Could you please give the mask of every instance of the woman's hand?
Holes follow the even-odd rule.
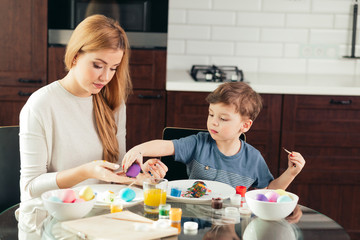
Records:
[[[306,162],[305,161],[301,154],[297,152],[290,152],[292,153],[288,155],[288,168],[293,176],[295,176],[300,173],[304,166]]]
[[[141,152],[136,148],[134,147],[127,152],[122,160],[122,168],[125,173],[126,173],[129,167],[135,162],[137,162],[140,166],[144,173],[145,171],[145,169],[143,167],[143,156]]]
[[[168,170],[167,166],[158,159],[154,158],[155,159],[149,159],[143,164],[143,168],[145,173],[149,173],[150,175],[151,176],[155,178],[164,178]]]
[[[299,221],[303,214],[301,209],[300,209],[299,205],[296,205],[295,209],[294,210],[289,216],[285,218],[289,223],[295,223],[299,222]]]
[[[111,163],[104,160],[96,160],[91,162],[84,165],[83,166],[86,172],[87,172],[88,178],[93,178],[108,182],[123,183],[128,184],[126,183],[130,183],[133,181],[132,179],[127,177],[123,174],[115,173],[114,171],[120,168],[120,165],[115,163]]]

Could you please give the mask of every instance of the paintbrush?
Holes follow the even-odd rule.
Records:
[[[291,154],[293,153],[283,147],[283,150],[289,154]]]
[[[291,155],[293,153],[283,147],[283,150],[289,154]],[[296,165],[297,164],[293,163],[293,167],[296,167]]]
[[[135,222],[144,223],[151,224],[154,222],[148,222],[152,220],[147,221],[143,220],[130,219],[126,218],[116,217],[106,216],[106,218],[109,218],[117,220],[121,220],[126,221]]]
[[[135,179],[131,184],[128,185],[128,189],[129,188],[136,183]]]

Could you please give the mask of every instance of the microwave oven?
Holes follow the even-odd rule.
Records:
[[[102,14],[113,19],[117,20],[126,32],[128,36],[131,48],[166,48],[167,42],[168,12],[168,0],[48,0],[48,41],[50,45],[57,44],[66,45],[75,27],[84,19],[88,16],[95,14]]]

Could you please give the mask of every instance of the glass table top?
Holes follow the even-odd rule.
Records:
[[[260,240],[311,240],[315,239],[338,240],[350,240],[350,238],[344,229],[334,221],[326,216],[311,209],[303,206],[299,206],[302,212],[302,216],[298,222],[294,224],[289,223],[285,219],[278,221],[269,221],[263,220],[253,215],[241,215],[237,218],[233,218],[229,219],[224,213],[224,208],[231,205],[225,205],[221,212],[214,213],[210,205],[173,202],[168,201],[173,208],[182,208],[181,230],[180,234],[162,239],[182,239],[186,240],[205,239],[231,239]],[[60,222],[49,216],[44,225],[44,229],[42,239],[87,239],[80,234],[78,236],[63,229]],[[143,204],[140,204],[124,209],[157,221],[157,215],[147,215],[144,211]],[[188,221],[198,222],[198,231],[189,233],[183,229],[184,223]],[[111,213],[108,208],[94,208],[87,217]]]

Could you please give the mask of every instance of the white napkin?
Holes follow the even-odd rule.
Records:
[[[20,237],[20,232],[27,236],[26,240],[30,238],[27,237],[36,234],[40,237],[42,232],[42,228],[44,221],[49,215],[45,208],[44,208],[42,200],[39,198],[35,198],[30,200],[20,203],[20,207],[15,211],[15,217],[18,221],[19,233],[19,239]]]

